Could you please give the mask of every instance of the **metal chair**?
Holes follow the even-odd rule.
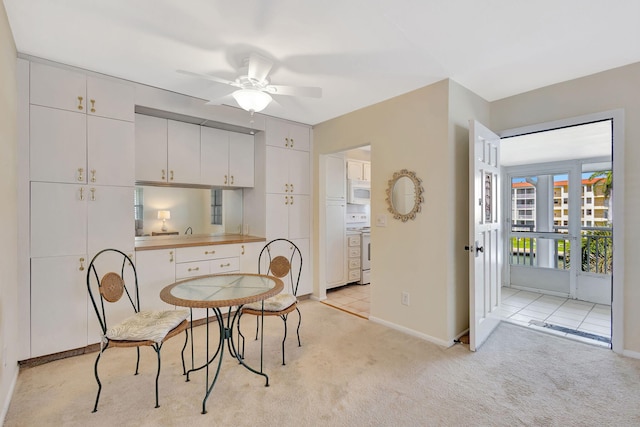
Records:
[[[89,264],[86,278],[88,291],[100,325],[102,336],[101,347],[95,362],[94,371],[98,389],[93,412],[97,411],[102,386],[98,373],[98,365],[104,350],[113,347],[136,347],[137,357],[135,375],[138,374],[140,358],[140,346],[151,346],[157,354],[157,370],[155,382],[156,409],[159,407],[158,386],[161,362],[160,353],[163,343],[170,338],[184,331],[186,340],[182,350],[183,375],[185,372],[184,351],[188,340],[187,319],[189,312],[185,310],[149,311],[140,311],[140,304],[136,269],[131,259],[124,253],[116,249],[104,249],[96,254]],[[123,310],[134,313],[112,327],[108,326],[107,317],[123,317]],[[107,271],[102,276],[98,272]]]
[[[284,337],[282,343],[282,364],[285,365],[285,343],[287,336],[287,315],[295,310],[298,314],[297,338],[299,347],[301,345],[300,336],[301,314],[297,304],[297,293],[302,267],[302,256],[298,247],[290,240],[279,238],[268,242],[260,253],[259,258],[258,273],[271,275],[282,279],[285,283],[285,288],[282,293],[264,300],[242,306],[238,321],[238,333],[242,340],[242,355],[244,359],[244,336],[240,330],[240,321],[243,315],[247,314],[256,316],[256,339],[257,341],[261,316],[278,316],[284,321]]]

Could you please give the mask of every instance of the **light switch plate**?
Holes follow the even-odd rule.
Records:
[[[381,227],[386,227],[387,225],[387,215],[385,214],[378,214],[376,217],[376,226]]]

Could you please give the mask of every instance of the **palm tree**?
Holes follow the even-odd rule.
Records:
[[[606,198],[610,198],[613,187],[613,181],[612,170],[608,170],[604,171],[597,171],[592,173],[589,178],[591,180],[598,178],[604,178],[599,180],[595,185],[604,186],[603,193]]]

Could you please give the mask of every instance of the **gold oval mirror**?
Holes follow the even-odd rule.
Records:
[[[403,223],[410,219],[414,220],[416,215],[421,209],[421,205],[424,200],[422,195],[423,191],[421,181],[414,172],[403,169],[401,171],[395,172],[391,180],[388,181],[387,196],[388,209],[393,215],[395,219],[400,219]]]

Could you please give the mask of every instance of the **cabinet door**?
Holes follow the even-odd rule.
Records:
[[[32,181],[62,182],[71,183],[85,183],[87,178],[86,171],[87,167],[86,154],[86,115],[62,110],[32,105],[30,109],[30,176]]]
[[[290,239],[306,238],[310,238],[309,226],[310,228],[310,196],[306,195],[290,195],[288,201],[289,212],[288,219],[288,235]]]
[[[266,145],[270,146],[274,146],[284,148],[289,148],[289,132],[288,123],[281,121],[273,119],[266,119]]]
[[[89,184],[106,185],[133,186],[135,179],[135,147],[134,124],[130,122],[99,117],[89,116],[87,120],[87,152],[88,178]]]
[[[289,232],[289,196],[281,194],[266,194],[266,210],[265,214],[266,218],[266,237],[267,241],[277,238],[289,238]]]
[[[240,272],[249,273],[258,273],[258,261],[259,255],[262,249],[265,245],[265,242],[257,242],[253,243],[245,243],[241,245],[240,258]]]
[[[283,194],[289,191],[289,159],[288,155],[290,150],[282,148],[267,146],[266,149],[266,193],[279,193]]]
[[[160,250],[148,250],[136,252],[136,267],[138,278],[141,310],[167,310],[173,307],[160,300],[160,292],[166,286],[175,282],[175,249],[162,249]]]
[[[302,258],[302,270],[298,289],[297,296],[301,296],[311,294],[313,291],[313,286],[311,266],[310,243],[310,239],[293,239],[292,241],[300,250]],[[300,267],[294,263],[292,267],[295,271]]]
[[[86,79],[85,75],[60,68],[37,63],[31,61],[30,68],[30,103],[45,106],[77,112],[86,113]]]
[[[167,137],[168,142],[167,147],[169,172],[168,179],[168,183],[186,183],[191,184],[200,182],[200,126],[182,122],[168,120]]]
[[[86,253],[87,227],[86,205],[87,193],[86,186],[70,184],[31,182],[31,257],[78,255]]]
[[[229,136],[230,132],[224,130],[202,127],[201,132],[200,160],[201,176],[200,184],[218,186],[228,185],[229,181]]]
[[[91,258],[100,250],[109,248],[118,249],[124,252],[131,250],[135,244],[135,223],[133,209],[134,191],[133,187],[97,186],[90,186],[87,199],[88,223],[88,253]]]
[[[325,160],[326,180],[326,198],[329,199],[340,200],[344,201],[346,198],[345,159],[340,157],[327,156]]]
[[[296,194],[310,194],[310,157],[309,152],[302,151],[290,150],[289,153],[289,177],[290,191]]]
[[[86,283],[86,255],[78,256],[35,258],[31,258],[31,358],[62,351],[87,346],[87,301],[88,297]],[[84,258],[82,264],[79,258]]]
[[[167,119],[158,118],[139,114],[135,114],[135,177],[137,181],[163,182],[167,182],[168,173],[167,166]]]
[[[361,180],[363,179],[363,173],[362,164],[361,162],[353,161],[348,161],[347,164],[347,171],[348,179]]]
[[[133,87],[123,83],[92,77],[87,77],[87,114],[133,122],[134,120],[134,106],[135,104]]]
[[[371,181],[371,163],[369,162],[364,162],[363,165],[363,180],[367,181]]]
[[[310,151],[310,130],[308,127],[304,126],[289,124],[289,147],[295,150]]]
[[[230,185],[238,187],[254,187],[254,137],[250,135],[231,132],[229,136],[229,165]]]
[[[345,265],[347,257],[346,251],[345,232],[345,222],[346,206],[344,202],[334,202],[326,203],[326,223],[325,270],[326,288],[328,288],[341,285],[345,283]]]

